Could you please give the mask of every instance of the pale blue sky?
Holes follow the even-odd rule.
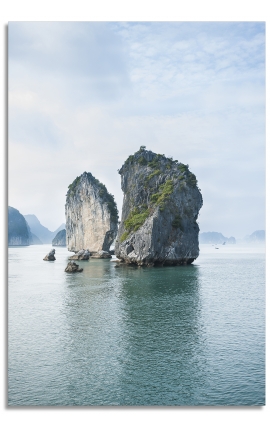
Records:
[[[197,177],[204,201],[199,218],[200,231],[218,231],[229,236],[241,237],[265,226],[265,23],[239,22],[193,22],[71,23],[11,22],[8,29],[9,33],[9,204],[24,214],[34,213],[44,225],[54,231],[64,220],[65,195],[68,186],[78,174],[89,171],[106,185],[109,191],[115,196],[120,210],[122,202],[120,178],[117,172],[129,154],[133,153],[142,145],[156,152],[163,153],[189,165]]]

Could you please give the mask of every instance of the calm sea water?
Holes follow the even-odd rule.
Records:
[[[75,274],[64,273],[69,253],[65,248],[56,248],[56,262],[46,262],[42,260],[51,247],[47,245],[9,248],[8,333],[8,405],[235,405],[263,405],[265,401],[265,257],[263,248],[241,248],[236,245],[219,246],[218,250],[210,245],[201,245],[201,253],[195,264],[185,267],[144,268],[123,267],[117,268],[112,261],[93,260],[79,263],[85,271]]]

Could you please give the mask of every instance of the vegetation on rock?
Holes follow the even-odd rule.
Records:
[[[189,166],[162,154],[156,154],[141,146],[138,151],[129,156],[119,171],[121,178],[121,184],[124,195],[122,218],[119,228],[119,235],[115,247],[116,255],[123,261],[133,264],[164,264],[165,259],[170,264],[190,264],[198,255],[198,236],[199,228],[196,221],[198,216],[199,210],[202,205],[202,197],[197,185],[197,180],[195,175],[189,171]]]
[[[113,195],[109,193],[105,185],[95,178],[92,174],[88,172],[87,174],[88,180],[96,185],[99,189],[99,195],[107,205],[108,208],[114,222],[118,222],[118,211],[116,203]],[[68,186],[68,190],[67,197],[73,197],[75,194],[77,187],[80,183],[80,181],[83,175],[79,176],[77,176],[75,180]]]
[[[139,168],[143,168],[143,173],[140,174],[137,180],[142,181],[142,186],[144,193],[142,197],[144,208],[134,207],[134,200],[132,196],[134,186],[129,187],[126,194],[132,204],[130,212],[127,218],[124,222],[124,231],[120,238],[120,242],[126,240],[130,234],[136,231],[140,228],[151,213],[158,207],[160,211],[164,211],[172,193],[176,190],[180,192],[184,190],[186,186],[197,187],[197,180],[195,175],[189,171],[189,166],[175,160],[171,157],[167,157],[163,154],[155,154],[150,151],[146,151],[145,146],[141,146],[139,150],[132,155],[129,156],[118,173],[123,174],[128,169],[136,169],[136,163]],[[180,215],[177,215],[177,209],[172,201],[170,207],[171,212],[175,217],[172,223],[173,228],[183,228],[183,224]],[[155,181],[150,181],[155,177]]]

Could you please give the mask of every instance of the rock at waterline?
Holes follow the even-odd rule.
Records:
[[[45,261],[52,261],[56,260],[55,255],[55,249],[53,249],[42,259]]]
[[[82,249],[84,250],[81,250],[74,255],[69,257],[69,260],[89,260],[91,254],[89,250],[88,249],[86,250]]]
[[[68,264],[65,270],[65,272],[70,273],[82,272],[83,270],[83,268],[79,268],[79,265],[74,262],[68,262]]]
[[[111,256],[110,252],[102,251],[98,251],[100,252],[93,253],[91,254],[91,258],[102,259],[108,259],[112,258],[112,254]]]
[[[119,171],[121,178],[121,187],[124,193],[122,216],[115,245],[115,256],[124,263],[149,266],[156,265],[179,265],[192,263],[199,256],[199,247],[198,238],[199,228],[197,221],[198,214],[203,202],[201,193],[197,186],[197,180],[195,175],[189,171],[189,166],[160,154],[156,154],[142,147],[135,154],[129,157]]]
[[[77,252],[83,249],[89,249],[91,253],[101,251],[109,251],[110,247],[115,239],[118,227],[118,211],[113,195],[107,192],[107,188],[90,173],[84,172],[81,176],[77,177],[69,186],[66,198],[65,212],[66,216],[66,235],[67,247],[69,251]]]

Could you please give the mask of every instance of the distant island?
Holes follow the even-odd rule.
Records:
[[[244,240],[245,242],[253,244],[254,243],[260,243],[265,242],[265,230],[258,230],[249,235],[245,236]]]
[[[35,215],[31,214],[27,215],[23,215],[28,224],[32,233],[44,244],[52,244],[52,241],[56,235],[59,231],[65,229],[65,225],[64,223],[59,226],[54,232],[51,231],[47,228],[43,226]]]
[[[53,239],[59,231],[64,229],[66,224],[62,224],[55,232],[50,232],[46,227],[42,226],[38,219],[35,215],[27,215],[23,216],[17,209],[10,206],[8,206],[8,246],[21,246],[40,245],[44,243],[50,243],[51,245]]]
[[[55,246],[66,246],[66,229],[65,229],[58,231],[58,232],[52,241],[52,245]]]
[[[31,236],[30,230],[24,217],[18,210],[14,208],[9,206],[8,209],[8,245],[13,246],[30,246]]]
[[[205,233],[200,233],[199,238],[200,245],[201,244],[236,244],[236,239],[233,237],[228,237],[230,238],[224,237],[222,233],[218,232],[203,232]],[[254,231],[251,235],[247,235],[242,239],[237,239],[237,243],[242,244],[251,244],[249,245],[264,243],[265,241],[265,230],[256,230],[258,231]]]
[[[225,242],[229,244],[234,244],[236,243],[236,239],[234,237],[230,237],[228,238],[222,235],[224,234],[217,232],[206,232],[204,233],[200,233],[199,236],[199,243],[202,244],[221,244]]]

